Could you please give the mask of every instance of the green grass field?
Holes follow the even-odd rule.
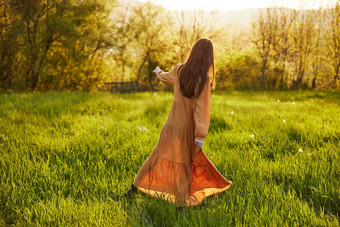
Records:
[[[290,92],[214,92],[211,103],[211,124],[203,150],[223,175],[234,183],[228,191],[208,197],[202,204],[179,211],[172,205],[160,199],[153,198],[140,192],[127,200],[121,196],[130,185],[139,169],[156,145],[161,129],[167,118],[173,99],[173,93],[153,92],[126,94],[48,93],[0,94],[0,225],[39,226],[72,226],[76,225],[125,226],[235,226],[339,226],[340,200],[340,92],[324,91],[296,91]]]

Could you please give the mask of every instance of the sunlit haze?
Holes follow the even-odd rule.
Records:
[[[268,0],[211,0],[152,0],[151,2],[162,6],[168,9],[175,10],[197,9],[214,10],[237,10],[249,8],[261,8],[277,6],[281,6],[289,8],[302,9],[314,9],[322,7],[327,7],[335,4],[336,0],[287,0],[283,1],[273,0],[270,1]],[[141,0],[142,2],[146,2],[148,0]]]

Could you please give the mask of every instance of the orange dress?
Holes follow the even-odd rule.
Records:
[[[203,91],[197,99],[195,97],[189,98],[184,97],[181,92],[177,73],[180,65],[179,63],[169,72],[158,71],[157,76],[163,83],[174,86],[174,98],[168,118],[161,130],[159,139],[153,151],[143,164],[135,179],[134,184],[139,190],[154,197],[159,197],[178,206],[194,206],[199,204],[208,196],[225,191],[231,186],[232,182],[223,177],[201,149],[194,144],[194,139],[204,140],[208,133],[210,118],[210,97],[211,93],[210,80],[208,78]]]

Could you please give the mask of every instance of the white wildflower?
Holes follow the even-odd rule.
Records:
[[[143,126],[138,126],[136,127],[140,130],[139,131],[143,132],[144,131],[148,131],[150,130]]]
[[[214,97],[214,95],[211,96]]]
[[[299,152],[303,152],[303,149],[301,148],[300,147]]]
[[[307,155],[312,155],[309,153],[307,153]]]
[[[280,102],[279,98],[278,100],[277,98],[277,102]]]
[[[234,114],[234,111],[231,111],[231,114]]]
[[[253,138],[254,138],[254,134],[251,134],[250,137]]]
[[[154,97],[155,96],[158,94],[154,93]]]
[[[293,105],[295,105],[295,102],[292,102]]]
[[[286,123],[286,120],[283,120],[283,123]]]

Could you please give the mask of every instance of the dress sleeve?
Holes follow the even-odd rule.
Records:
[[[208,133],[210,122],[210,96],[211,92],[210,81],[208,77],[204,88],[200,95],[196,100],[195,98],[195,110],[194,114],[195,120],[195,139],[199,140],[204,141],[204,140]]]
[[[174,78],[177,72],[178,64],[172,69],[172,70],[168,72],[163,72],[165,71],[161,70],[156,74],[157,78],[163,82],[165,84],[170,85],[174,85]]]

